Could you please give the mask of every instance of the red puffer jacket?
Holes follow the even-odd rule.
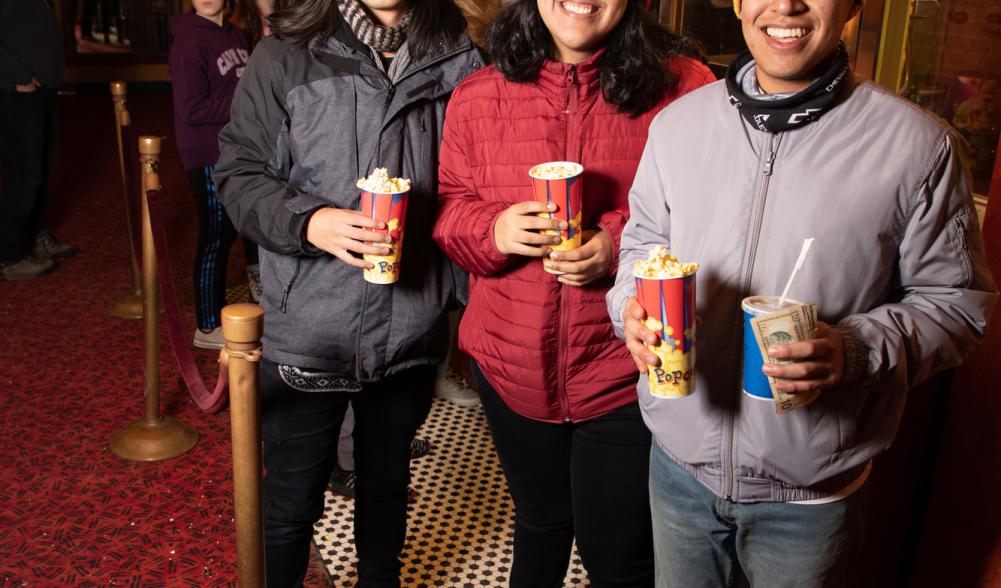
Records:
[[[470,298],[459,332],[459,347],[474,358],[487,378],[512,410],[529,418],[553,422],[584,421],[635,401],[636,368],[623,343],[615,337],[603,299],[613,280],[605,278],[583,287],[565,286],[544,270],[541,259],[504,255],[497,250],[492,230],[496,219],[509,205],[532,198],[529,167],[547,161],[575,161],[583,164],[583,227],[605,230],[613,242],[612,272],[617,266],[620,233],[628,216],[628,193],[643,150],[652,118],[675,98],[715,80],[707,67],[688,58],[675,58],[667,63],[678,79],[675,89],[650,111],[636,118],[620,113],[602,98],[598,70],[593,59],[576,65],[546,61],[535,84],[510,83],[492,66],[469,77],[455,90],[447,108],[440,154],[439,181],[440,209],[433,236],[445,253],[470,273]]]

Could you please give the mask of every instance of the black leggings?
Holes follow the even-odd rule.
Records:
[[[654,567],[648,479],[651,436],[643,422],[636,402],[585,422],[557,424],[538,421],[515,414],[497,394],[475,363],[472,373],[516,508],[513,564],[510,579],[511,588],[561,587],[568,567],[574,536],[592,587],[645,587],[654,585]]]

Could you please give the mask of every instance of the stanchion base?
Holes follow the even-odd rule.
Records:
[[[108,308],[108,312],[113,316],[126,319],[141,319],[143,315],[142,305],[143,301],[142,293],[133,291],[125,294],[115,299]]]
[[[141,419],[128,425],[109,442],[110,451],[121,458],[131,461],[149,462],[170,459],[186,453],[197,443],[199,436],[195,430],[186,424],[172,417],[164,416],[158,421],[152,423]]]
[[[121,296],[112,302],[108,309],[109,314],[118,318],[131,319],[141,319],[143,316],[143,297],[141,292],[130,292]],[[164,314],[164,305],[161,298],[159,301],[159,313]]]

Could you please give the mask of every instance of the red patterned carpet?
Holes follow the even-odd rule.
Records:
[[[161,410],[197,428],[201,438],[191,453],[156,465],[125,462],[109,452],[106,444],[122,427],[142,416],[142,335],[140,321],[116,319],[105,311],[111,301],[131,287],[110,97],[82,95],[60,98],[62,134],[58,166],[51,185],[50,227],[60,240],[79,246],[79,254],[63,261],[54,274],[26,282],[0,282],[0,532],[0,586],[210,586],[235,585],[236,573],[228,411],[209,416],[199,411],[189,397],[165,340],[161,348]],[[167,223],[175,276],[186,323],[194,328],[190,270],[195,242],[194,207],[173,142],[166,140],[161,165],[161,180],[174,206]],[[144,134],[173,135],[169,96],[132,95],[128,103],[136,130]],[[216,379],[215,352],[196,351],[205,379]],[[238,282],[243,271],[242,249],[235,247],[231,257],[231,282]],[[306,586],[327,585],[321,565],[313,564]]]

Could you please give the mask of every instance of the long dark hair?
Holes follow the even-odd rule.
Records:
[[[665,68],[665,60],[673,56],[688,56],[702,59],[700,50],[689,38],[670,32],[658,24],[643,6],[641,0],[628,0],[623,18],[604,41],[605,52],[596,63],[599,69],[601,87],[605,100],[630,116],[638,116],[656,105],[667,91],[672,90],[677,77]],[[488,30],[486,39],[487,49],[495,65],[508,80],[516,82],[532,82],[536,80],[545,59],[554,57],[556,49],[551,35],[538,11],[537,0],[519,0],[504,9]]]
[[[263,38],[265,20],[260,11],[255,0],[236,0],[236,5],[234,15],[234,22],[246,32],[249,41],[249,45],[248,49],[253,50],[256,45]],[[273,0],[273,11],[280,10],[283,3],[281,0]]]
[[[440,45],[451,46],[457,43],[466,28],[466,22],[461,12],[451,0],[411,0],[413,15],[407,36],[410,55],[416,60],[422,59]],[[324,41],[334,33],[340,18],[335,0],[288,0],[283,9],[272,14],[269,19],[274,36],[298,44],[304,44],[315,38]]]

